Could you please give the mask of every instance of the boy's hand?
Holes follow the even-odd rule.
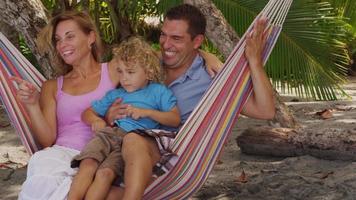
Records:
[[[137,108],[130,105],[128,105],[126,110],[127,114],[127,116],[128,116],[136,120],[137,120],[143,117],[147,117],[146,110],[146,109]]]
[[[102,129],[106,127],[106,122],[103,120],[98,120],[94,121],[91,125],[91,127],[93,132],[97,132]]]

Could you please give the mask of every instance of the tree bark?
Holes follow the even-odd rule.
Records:
[[[219,50],[224,56],[226,58],[228,57],[239,40],[238,36],[234,30],[229,24],[219,9],[215,6],[211,0],[184,0],[184,3],[190,4],[195,6],[201,10],[207,20],[207,30],[206,34],[209,39]],[[274,97],[275,95],[276,114],[272,122],[274,124],[283,127],[290,128],[294,128],[298,125],[293,115],[286,105],[281,101],[279,95],[275,90]]]
[[[226,58],[229,56],[233,49],[240,39],[234,30],[227,21],[219,9],[215,6],[211,0],[184,0],[184,3],[190,4],[200,9],[200,10],[204,15],[206,17],[207,21],[206,35],[211,41],[219,50],[224,56]]]
[[[276,90],[274,90],[274,99],[275,103],[276,113],[273,119],[273,120],[270,121],[270,124],[274,127],[294,128],[298,128],[300,126],[298,122],[296,120],[292,113],[285,103],[282,101],[280,96]]]
[[[35,41],[37,34],[41,29],[48,21],[45,12],[45,8],[40,0],[4,0],[0,2],[0,10],[1,8],[0,16],[0,20],[5,23],[12,27],[19,33],[23,35],[27,44],[32,51],[41,67],[45,77],[49,78],[52,77],[54,71],[51,67],[48,57],[40,55]]]
[[[236,139],[239,146],[242,152],[249,154],[283,157],[306,155],[311,155],[320,158],[330,160],[349,160],[356,161],[356,131],[345,131],[334,129],[321,130],[317,132],[313,132],[305,129],[297,129],[299,130],[284,128],[276,128],[272,129],[269,127],[262,127],[258,128],[250,128],[243,132],[241,136]]]
[[[14,27],[9,25],[8,23],[4,21],[0,21],[0,32],[1,32],[6,36],[9,41],[11,41],[14,46],[18,49],[19,49],[19,38],[17,34],[13,34],[17,32],[15,28],[14,30]]]

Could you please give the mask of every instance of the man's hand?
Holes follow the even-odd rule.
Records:
[[[245,53],[246,57],[249,61],[250,67],[263,65],[262,60],[262,54],[267,38],[265,33],[264,35],[264,31],[267,25],[267,19],[265,18],[260,18],[255,25],[251,33],[247,35],[246,40],[246,46]]]
[[[126,104],[122,104],[122,99],[117,99],[110,107],[105,116],[105,121],[112,126],[114,125],[114,122],[115,120],[125,118],[127,115],[127,109],[128,105]]]

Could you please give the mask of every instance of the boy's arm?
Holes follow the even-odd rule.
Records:
[[[138,119],[142,117],[148,117],[162,125],[173,127],[177,127],[179,126],[181,121],[179,111],[176,105],[170,111],[164,112],[156,110],[147,109],[137,108],[130,106],[127,109],[129,115],[134,119]]]
[[[87,109],[82,113],[82,119],[86,124],[91,125],[93,131],[97,131],[105,127],[106,125],[106,124],[105,120],[98,116],[94,110],[91,107]]]

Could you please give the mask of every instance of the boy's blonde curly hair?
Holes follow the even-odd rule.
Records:
[[[113,48],[113,55],[114,55],[113,59],[120,59],[128,67],[133,67],[133,64],[142,67],[145,71],[149,80],[155,82],[162,83],[162,70],[161,70],[159,57],[149,44],[145,42],[143,38],[137,36],[133,36],[123,41],[118,46]]]

